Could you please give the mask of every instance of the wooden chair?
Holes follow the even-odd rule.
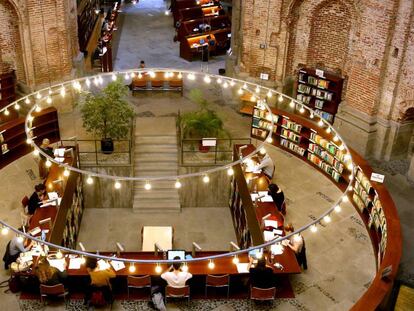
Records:
[[[140,78],[136,77],[135,76],[132,80],[132,88],[133,90],[137,88],[145,89],[147,86],[147,82],[145,78],[145,77]]]
[[[154,88],[162,88],[164,86],[164,82],[163,79],[160,74],[156,74],[154,78],[151,78],[151,87]]]
[[[175,89],[181,92],[181,97],[183,94],[183,80],[181,79],[175,78],[169,81],[168,82],[168,87],[171,89]]]
[[[190,300],[190,289],[188,285],[181,287],[173,287],[169,285],[167,285],[165,289],[165,301],[167,304],[167,298],[187,298],[188,303]]]
[[[151,289],[151,278],[149,275],[146,275],[142,276],[128,276],[127,279],[127,286],[128,298],[130,298],[130,289],[144,289],[146,288]]]
[[[64,288],[63,284],[60,283],[55,285],[51,286],[40,284],[40,294],[41,302],[45,304],[45,299],[47,296],[64,297],[65,307],[67,306],[67,301],[66,296],[70,293]]]
[[[208,287],[221,288],[227,287],[227,298],[229,298],[229,290],[230,286],[229,282],[230,278],[228,274],[224,274],[226,275],[207,275],[206,278],[205,293],[205,297],[207,297],[207,291]]]
[[[273,303],[275,298],[276,290],[275,286],[270,288],[264,289],[256,287],[251,287],[250,292],[250,300],[253,301],[259,301],[261,302],[266,301],[270,301]]]

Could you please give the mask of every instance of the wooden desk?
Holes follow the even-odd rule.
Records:
[[[212,31],[222,29],[228,29],[231,33],[231,23],[227,15],[221,15],[219,16],[213,16],[201,18],[194,19],[182,22],[178,30],[178,40],[183,40],[186,36],[198,35],[204,32],[198,28],[200,24],[208,24],[211,28],[209,32]],[[195,32],[194,29],[199,29]]]
[[[165,251],[173,249],[173,228],[170,226],[144,226],[142,229],[142,251],[154,251],[154,246],[156,242],[160,248]]]
[[[190,37],[180,42],[180,57],[181,57],[191,62],[195,57],[200,56],[208,49],[209,53],[213,52],[216,48],[216,44],[217,42],[214,34],[205,34],[201,35]],[[214,45],[210,45],[207,36],[211,36],[210,40],[214,42]],[[205,43],[199,43],[204,42]]]

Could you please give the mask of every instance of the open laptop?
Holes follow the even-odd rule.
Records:
[[[185,259],[185,250],[168,250],[167,252],[167,256],[168,260],[172,260],[176,257],[178,257],[183,260]]]

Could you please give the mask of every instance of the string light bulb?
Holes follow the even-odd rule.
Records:
[[[159,274],[160,272],[161,274],[162,269],[160,265],[159,264],[158,262],[155,268],[155,272]]]
[[[335,212],[339,213],[341,211],[341,207],[338,203],[338,205],[336,205],[334,209],[335,211]]]
[[[272,97],[272,93],[270,89],[267,93],[267,97],[270,98]]]
[[[49,95],[46,100],[47,104],[51,104],[52,103],[52,99]]]
[[[278,100],[280,102],[282,102],[284,98],[282,94],[280,94]]]
[[[35,156],[39,156],[39,150],[35,149],[33,152],[34,157]]]
[[[220,78],[219,78],[216,80],[218,84],[221,84],[222,83],[222,79]]]
[[[203,182],[205,183],[209,183],[210,179],[208,175],[205,175],[203,178]]]
[[[229,83],[232,88],[235,84],[236,83],[232,80],[231,79]]]
[[[97,77],[95,77],[93,81],[93,82],[95,85],[96,86],[100,85],[99,84],[99,81]]]
[[[90,185],[93,184],[93,178],[90,176],[88,176],[87,180],[86,178],[86,183]]]
[[[59,249],[57,253],[56,254],[56,258],[59,259],[63,258],[63,254],[60,249]]]
[[[348,198],[345,194],[342,198],[342,202],[346,203],[347,202],[350,200]]]
[[[90,78],[86,78],[85,83],[86,84],[89,89],[91,84],[91,83],[89,79]]]
[[[47,161],[45,163],[46,167],[51,167],[52,163],[48,158]]]
[[[323,219],[326,223],[330,223],[331,222],[331,218],[330,215],[326,215],[326,217],[325,215]]]
[[[35,112],[39,113],[39,111],[40,113],[42,109],[41,108],[38,104],[35,109]]]
[[[235,255],[232,260],[232,261],[234,264],[238,264],[240,261],[237,255]]]
[[[41,99],[41,95],[40,92],[37,92],[36,97],[37,99]]]
[[[257,99],[255,95],[254,94],[252,95],[250,100],[253,102],[256,102]]]
[[[228,168],[227,172],[228,176],[230,176],[234,175],[234,171],[232,167]]]
[[[180,181],[178,180],[177,180],[174,185],[176,189],[182,188],[181,187],[182,185]]]
[[[310,119],[313,119],[314,117],[314,115],[311,111],[309,118],[310,116]]]
[[[321,127],[322,127],[324,123],[323,122],[321,118],[318,123],[318,126]]]
[[[1,230],[1,234],[3,235],[7,235],[9,231],[10,230],[6,227],[3,227]]]
[[[121,183],[119,181],[115,181],[114,185],[115,189],[120,189],[121,187]]]
[[[259,152],[260,152],[260,154],[264,155],[266,153],[266,149],[263,147],[262,147]]]
[[[223,87],[224,88],[228,88],[228,83],[226,82],[228,81],[224,82]]]
[[[314,233],[317,232],[318,229],[316,225],[315,224],[310,227],[310,231]]]
[[[193,80],[191,81],[195,80],[195,75],[193,73],[189,73],[191,74],[188,74],[187,78],[190,80]]]
[[[133,78],[135,77],[135,73],[133,71],[131,74],[130,72],[130,77]]]
[[[66,168],[65,167],[63,174],[66,178],[67,177],[70,175],[70,171]]]
[[[31,143],[32,145],[32,139],[31,138],[27,138],[26,141],[26,143],[30,145]]]
[[[168,16],[169,16],[169,11],[167,10],[165,10],[165,15]]]
[[[333,141],[336,142],[340,139],[338,137],[336,134],[333,138]]]
[[[210,269],[214,269],[215,268],[215,264],[214,261],[210,260],[208,264],[208,268]]]
[[[255,90],[256,93],[260,93],[260,89],[258,85]]]
[[[25,102],[26,104],[30,104],[30,99],[27,97],[26,96]]]
[[[139,72],[138,77],[140,80],[142,77],[142,76],[141,72]]]
[[[131,263],[129,267],[129,271],[130,273],[134,273],[136,270],[136,268],[134,264],[135,263]]]
[[[147,181],[144,186],[145,191],[146,190],[150,190],[152,188],[151,184]]]
[[[19,110],[20,108],[20,106],[17,102],[14,106],[15,110]]]
[[[61,97],[65,97],[66,93],[65,87],[63,86],[62,85],[60,92]],[[87,78],[87,80],[89,83],[90,84],[89,80]]]
[[[207,75],[205,75],[204,80],[204,82],[209,83],[211,82],[211,78]]]
[[[182,74],[183,73],[179,72],[177,77],[180,79],[182,79]]]
[[[268,143],[272,143],[273,141],[272,137],[268,137],[267,139],[266,137],[266,142]]]
[[[117,80],[117,76],[114,74],[112,74],[112,80],[115,81]]]
[[[103,85],[101,84],[103,84],[103,80],[102,76],[99,76],[98,79],[99,84]],[[79,85],[79,91],[80,89],[80,83]]]
[[[330,134],[331,133],[331,129],[329,126],[326,130],[326,133]],[[336,136],[335,135],[335,137],[336,137]]]
[[[290,107],[293,108],[295,107],[295,102],[292,100],[289,104]]]
[[[6,108],[4,111],[4,115],[8,116],[10,113],[8,109]]]
[[[244,94],[243,93],[243,89],[241,88],[239,88],[238,93],[240,95]]]
[[[305,111],[304,107],[302,105],[299,110],[299,111],[302,115]]]

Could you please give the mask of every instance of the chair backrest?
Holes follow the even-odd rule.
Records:
[[[141,78],[141,79],[137,77],[133,79],[132,82],[133,87],[146,87],[147,85],[147,80],[146,82],[145,78]]]
[[[29,198],[26,196],[24,196],[21,202],[23,207],[24,207],[28,206],[29,202]]]
[[[180,78],[180,80],[170,80],[169,82],[169,86],[172,87],[181,87],[183,86],[183,82]]]
[[[207,286],[220,287],[229,286],[229,275],[227,274],[223,275],[207,275],[206,278],[206,284]]]
[[[175,287],[168,285],[167,284],[165,294],[166,292],[166,297],[189,297],[190,293],[190,289],[188,285],[181,287]]]
[[[147,287],[151,287],[151,278],[149,275],[145,275],[143,276],[129,276],[127,277],[127,281],[128,287],[133,287],[140,288]]]
[[[157,76],[156,78],[152,79],[151,82],[151,86],[154,87],[162,87],[164,83],[163,80],[159,79],[158,78]]]
[[[251,299],[260,300],[271,300],[275,299],[276,289],[275,287],[264,289],[256,287],[252,287],[251,289],[251,293],[250,297]]]
[[[41,295],[57,295],[64,294],[65,292],[65,290],[63,284],[60,283],[52,286],[50,286],[42,284],[40,286],[40,291]]]

